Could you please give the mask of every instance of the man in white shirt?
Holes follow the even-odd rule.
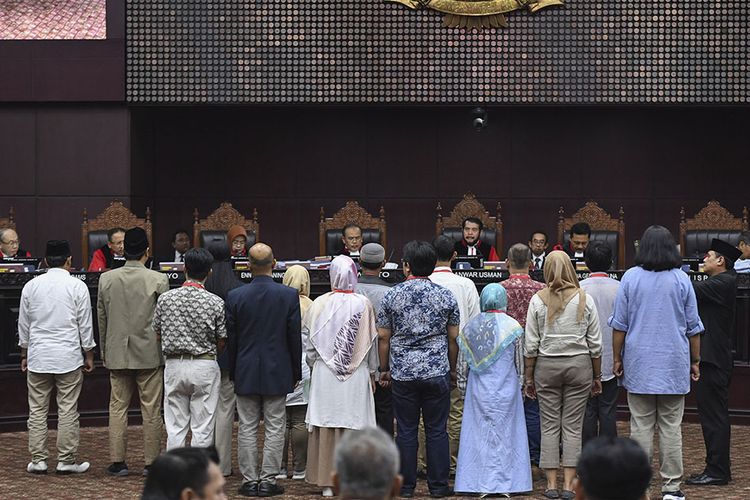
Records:
[[[617,401],[619,393],[618,382],[612,370],[613,362],[612,329],[607,322],[613,311],[615,300],[620,284],[617,280],[610,278],[607,273],[612,264],[612,250],[605,242],[593,241],[588,244],[585,260],[587,267],[591,272],[588,278],[580,282],[581,288],[594,299],[598,314],[601,331],[602,346],[601,365],[601,372],[602,394],[589,398],[583,423],[582,440],[584,445],[593,438],[599,436],[610,436],[614,438],[617,434],[616,423]]]
[[[531,234],[528,245],[532,253],[532,258],[531,262],[534,270],[543,270],[544,261],[546,256],[546,251],[548,247],[548,236],[544,231],[538,230]]]
[[[451,263],[457,256],[453,240],[446,236],[440,235],[433,242],[437,255],[437,261],[434,271],[429,277],[431,281],[448,289],[453,293],[457,301],[460,313],[459,334],[467,323],[481,312],[479,295],[475,285],[470,279],[454,274],[451,269]],[[451,407],[448,420],[448,429],[451,457],[451,473],[455,472],[463,409],[463,401],[468,375],[468,367],[460,349],[457,364],[457,387],[451,391]]]
[[[69,274],[72,262],[69,244],[64,240],[52,240],[47,242],[45,257],[49,270],[26,284],[22,291],[18,322],[19,344],[21,348],[21,370],[27,373],[29,416],[28,422],[29,444],[32,460],[27,466],[27,472],[46,475],[48,458],[47,437],[47,419],[50,398],[53,388],[57,390],[58,424],[57,446],[58,452],[57,474],[84,473],[91,467],[88,462],[76,463],[79,440],[79,416],[77,408],[83,381],[82,371],[88,373],[94,370],[93,349],[95,345],[92,326],[91,300],[86,284]]]
[[[739,242],[737,247],[742,253],[741,257],[735,261],[734,270],[738,273],[750,273],[750,231],[743,231],[740,235]]]

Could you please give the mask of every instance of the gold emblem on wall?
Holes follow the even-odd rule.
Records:
[[[447,27],[459,27],[469,29],[496,28],[503,28],[508,26],[505,14],[516,10],[527,9],[532,13],[546,7],[563,5],[563,0],[385,0],[389,2],[398,3],[415,10],[425,8],[435,10],[444,14],[443,25]]]

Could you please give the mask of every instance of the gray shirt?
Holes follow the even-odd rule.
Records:
[[[606,273],[592,273],[589,278],[581,281],[580,285],[585,291],[587,295],[593,298],[598,314],[601,331],[602,346],[601,369],[602,381],[606,381],[614,379],[613,366],[612,328],[608,324],[608,319],[612,314],[616,297],[620,284],[618,281],[607,276]]]

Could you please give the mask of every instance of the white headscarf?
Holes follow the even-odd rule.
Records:
[[[333,259],[329,271],[332,291],[325,295],[324,309],[312,318],[310,341],[326,364],[336,375],[339,380],[346,380],[355,372],[369,351],[377,334],[375,326],[372,306],[366,298],[353,292],[357,282],[357,269],[351,258],[341,255]]]

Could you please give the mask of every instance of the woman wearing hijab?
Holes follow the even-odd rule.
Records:
[[[506,314],[507,298],[505,288],[498,284],[490,284],[483,289],[480,299],[481,314],[470,321],[458,337],[458,344],[469,366],[469,373],[465,399],[455,486],[455,492],[489,494],[526,492],[532,490],[532,483],[528,443],[523,404],[518,382],[518,374],[515,365],[515,341],[523,336],[524,331],[516,320]]]
[[[575,495],[572,490],[578,456],[580,452],[583,420],[589,394],[597,395],[601,393],[601,336],[598,315],[594,300],[581,289],[569,256],[561,251],[553,251],[546,258],[543,272],[547,286],[535,294],[528,308],[525,336],[525,394],[531,398],[538,398],[541,418],[541,447],[540,468],[545,470],[547,485],[544,496],[548,498],[574,499]],[[560,460],[560,441],[562,435],[564,481],[562,493],[557,490],[557,471]]]
[[[332,475],[334,464],[334,447],[347,429],[359,429],[376,425],[374,400],[372,390],[374,374],[377,369],[377,349],[373,347],[377,335],[372,305],[366,297],[354,293],[354,288],[357,283],[357,269],[352,259],[346,256],[338,256],[331,262],[330,275],[332,290],[314,301],[303,322],[302,331],[310,335],[306,350],[307,362],[312,371],[306,421],[309,430],[306,480],[323,487],[323,496],[332,496]]]
[[[234,225],[229,228],[227,235],[227,241],[230,247],[231,253],[231,257],[234,259],[241,259],[247,257],[247,231],[242,225]]]
[[[307,440],[308,434],[305,424],[305,419],[307,408],[307,393],[309,386],[310,370],[304,358],[302,358],[302,380],[298,383],[293,392],[287,395],[286,408],[286,417],[287,429],[285,435],[284,448],[280,472],[276,479],[286,479],[288,475],[288,456],[290,441],[292,446],[293,464],[292,479],[301,480],[305,478],[305,474],[307,458]],[[308,271],[303,266],[295,265],[288,268],[284,274],[283,284],[297,290],[299,295],[300,307],[302,322],[304,323],[306,313],[314,302],[309,298],[310,292],[310,277]],[[302,338],[302,347],[304,352],[307,344],[307,338],[303,331]]]

